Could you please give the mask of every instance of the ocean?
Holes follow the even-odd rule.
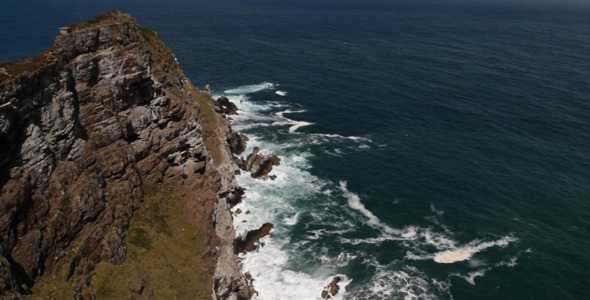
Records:
[[[276,226],[258,250],[242,256],[243,268],[253,275],[259,299],[319,299],[322,290],[336,275],[344,278],[337,299],[590,299],[590,3],[582,1],[461,1],[429,0],[407,1],[352,0],[308,1],[101,1],[0,1],[0,61],[20,59],[40,53],[51,45],[59,27],[83,21],[113,8],[132,14],[141,24],[157,31],[160,38],[174,51],[186,75],[200,88],[210,84],[215,96],[226,95],[241,109],[233,118],[232,127],[249,136],[247,155],[255,145],[265,154],[278,154],[282,163],[273,169],[276,180],[254,180],[244,173],[237,179],[247,190],[234,221],[238,233],[271,222]]]

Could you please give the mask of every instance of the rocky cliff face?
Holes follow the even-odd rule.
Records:
[[[66,269],[65,280],[72,282],[74,298],[93,298],[92,275],[96,265],[102,262],[120,263],[125,259],[127,230],[135,210],[142,206],[145,185],[168,183],[194,191],[189,195],[213,195],[214,201],[201,203],[196,199],[185,199],[191,221],[206,237],[209,253],[215,262],[215,268],[207,271],[211,273],[214,298],[249,299],[251,291],[241,273],[233,248],[234,234],[229,205],[239,201],[242,191],[235,182],[236,167],[232,153],[243,149],[243,137],[233,132],[224,118],[214,110],[216,104],[208,95],[197,90],[183,74],[170,50],[158,39],[155,33],[138,25],[131,16],[117,12],[110,12],[71,28],[71,33],[58,35],[54,46],[41,55],[34,58],[0,66],[0,290],[13,295],[30,293],[35,282],[44,275]]]

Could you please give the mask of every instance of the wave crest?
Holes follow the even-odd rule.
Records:
[[[262,82],[262,83],[250,85],[246,85],[242,86],[232,89],[225,90],[224,93],[227,94],[233,95],[240,94],[249,94],[259,92],[265,90],[271,90],[275,88],[276,86],[275,84],[268,82]]]

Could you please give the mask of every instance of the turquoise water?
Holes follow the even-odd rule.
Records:
[[[132,13],[140,23],[153,29],[172,48],[186,73],[197,86],[211,85],[216,95],[227,94],[241,109],[232,126],[250,136],[249,147],[259,146],[264,153],[277,153],[283,162],[274,171],[275,181],[255,181],[245,175],[238,179],[247,189],[246,198],[239,208],[252,213],[236,215],[235,224],[240,232],[271,220],[276,226],[259,251],[243,257],[244,267],[253,274],[261,299],[315,299],[336,274],[346,278],[339,299],[584,299],[590,298],[590,150],[590,4],[570,2],[344,1],[201,2],[105,2],[98,4],[71,2],[3,2],[0,14],[0,61],[35,55],[51,44],[58,27],[85,20],[111,8]]]

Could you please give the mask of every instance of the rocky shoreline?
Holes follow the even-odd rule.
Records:
[[[64,28],[56,38],[55,45],[40,55],[29,59],[0,65],[0,142],[4,145],[0,151],[0,295],[4,298],[60,298],[91,299],[116,296],[134,298],[140,295],[197,299],[249,299],[255,292],[251,284],[252,278],[242,272],[237,253],[254,249],[257,241],[271,231],[272,223],[237,238],[230,209],[242,200],[243,189],[237,185],[235,175],[243,170],[260,179],[273,178],[269,173],[281,160],[277,157],[260,155],[256,149],[244,159],[236,157],[246,149],[247,137],[232,130],[228,119],[238,108],[225,97],[214,100],[209,93],[199,91],[184,75],[173,54],[152,31],[137,24],[131,16],[117,11],[112,11],[80,24]],[[199,268],[179,277],[179,282],[165,282],[167,289],[158,288],[166,274],[177,276],[182,271],[165,269],[180,263],[167,255],[176,251],[174,243],[158,244],[159,240],[182,238],[187,230],[194,233],[192,238],[201,241],[202,251],[193,255]],[[207,288],[200,288],[193,283],[204,275],[211,280]],[[104,272],[111,269],[125,275],[119,281]],[[153,271],[136,271],[145,267],[146,258]],[[145,255],[160,252],[157,262]],[[175,219],[184,220],[180,228]],[[163,212],[175,212],[174,217]],[[135,220],[138,213],[143,219]]]
[[[265,223],[258,229],[247,232],[237,236],[234,227],[231,209],[242,201],[243,189],[236,182],[235,175],[240,173],[240,170],[247,172],[254,178],[265,180],[274,177],[268,174],[272,171],[272,167],[280,164],[280,159],[277,155],[267,156],[259,153],[259,148],[255,147],[246,159],[238,156],[246,149],[248,138],[244,135],[233,131],[228,121],[223,129],[229,151],[225,153],[228,164],[222,166],[222,187],[219,192],[219,201],[215,207],[215,224],[216,232],[222,242],[220,243],[214,280],[214,299],[249,299],[256,292],[252,286],[252,278],[247,274],[243,274],[238,257],[240,253],[252,251],[259,247],[258,240],[269,234],[274,225],[270,223]],[[230,120],[229,115],[234,115],[238,113],[238,107],[223,96],[215,101],[216,112],[222,115],[225,120]]]

